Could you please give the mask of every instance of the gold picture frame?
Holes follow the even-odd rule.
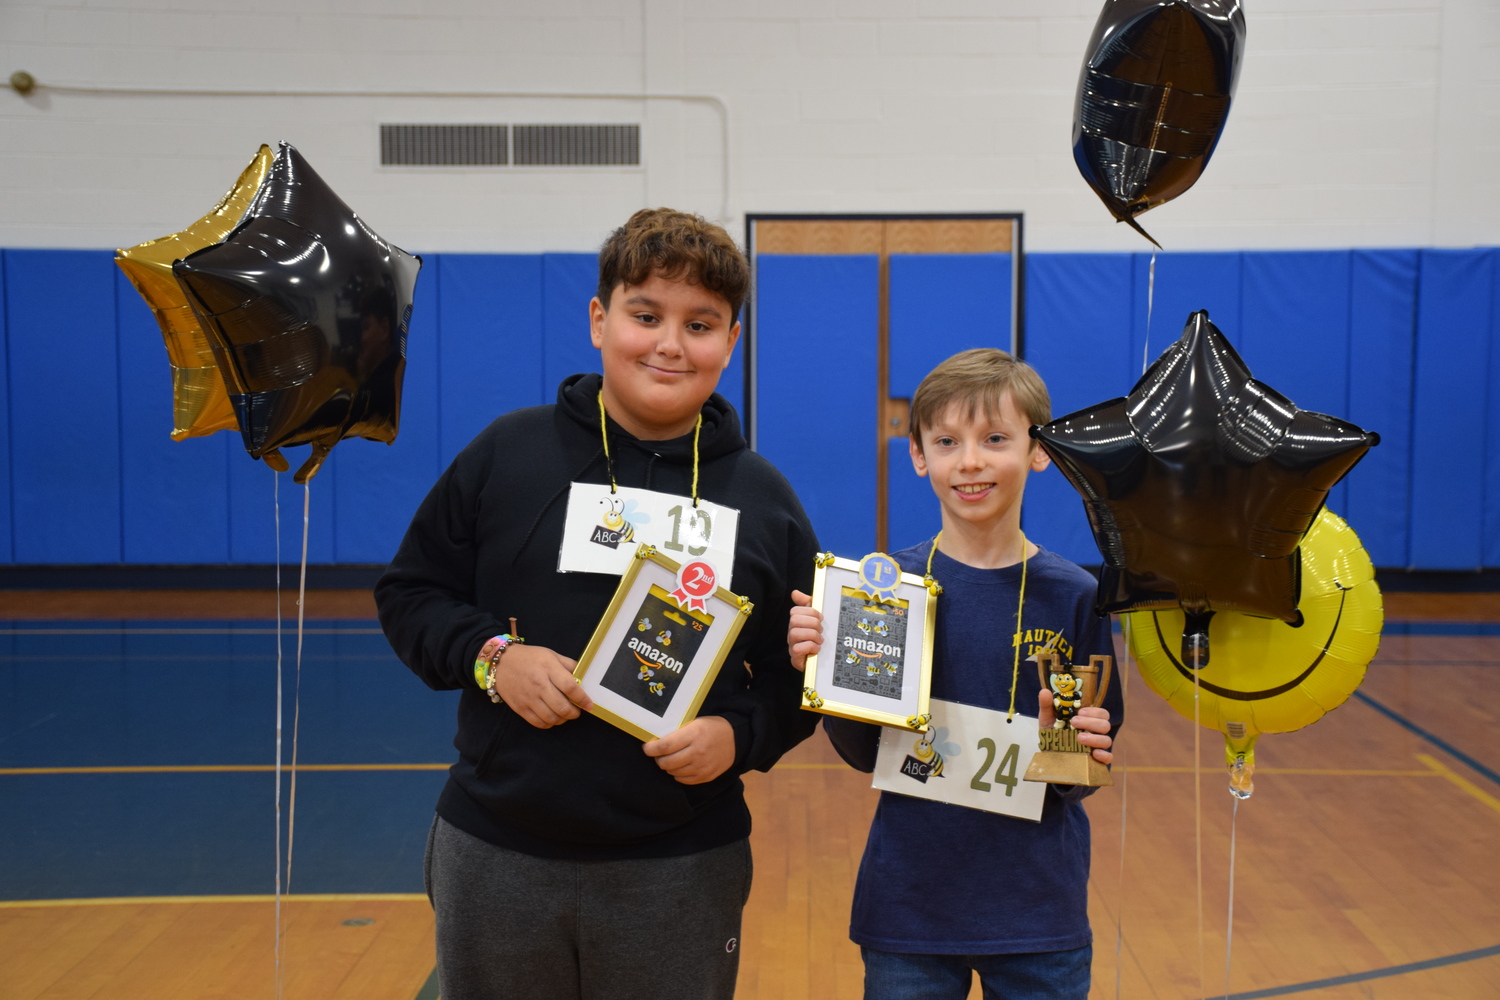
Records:
[[[822,612],[825,630],[823,651],[807,658],[801,707],[810,711],[920,732],[930,723],[929,699],[937,597],[942,589],[933,579],[903,572],[890,556],[877,552],[856,561],[824,553],[816,557],[812,606]]]
[[[644,741],[660,738],[693,720],[754,606],[750,601],[718,585],[712,567],[698,559],[682,564],[644,543],[640,545],[573,673],[594,702],[591,713]]]

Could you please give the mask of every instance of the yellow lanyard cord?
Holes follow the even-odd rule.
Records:
[[[1026,551],[1028,544],[1023,533],[1021,533],[1022,546],[1020,594],[1016,616],[1016,631],[1013,638],[1014,654],[1013,673],[1007,722],[1016,714],[1015,702],[1018,683],[1022,629],[1022,617],[1024,606],[1028,559]],[[932,579],[931,571],[933,562],[942,534],[941,529],[934,538],[926,566],[926,578]]]
[[[693,508],[697,508],[698,502],[699,448],[699,439],[702,423],[702,415],[700,410],[695,423],[693,441],[693,459],[691,492]]]
[[[601,424],[601,436],[603,443],[603,448],[611,484],[611,493],[617,493],[617,484],[615,480],[612,461],[609,451],[605,408],[602,397],[602,387],[597,397]]]
[[[1016,617],[1016,632],[1013,638],[1014,654],[1013,673],[1007,722],[1016,714],[1015,704],[1016,694],[1018,684],[1021,642],[1023,634],[1022,627],[1027,571],[1027,542],[1023,533],[1020,534],[1022,544],[1020,592]]]
[[[931,572],[933,560],[941,538],[942,531],[941,528],[934,538],[927,562],[926,567],[925,576],[929,579],[933,578]]]
[[[700,411],[695,422],[693,440],[693,457],[691,493],[693,506],[698,507],[699,451],[699,440],[703,419]],[[610,479],[612,494],[618,490],[608,444],[606,414],[601,388],[598,399],[603,447]]]

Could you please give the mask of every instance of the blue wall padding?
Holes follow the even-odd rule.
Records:
[[[926,255],[892,254],[889,259],[889,396],[911,399],[920,381],[940,362],[959,351],[979,347],[1009,349],[1011,337],[1011,258],[1010,254]]]
[[[7,326],[5,253],[0,251],[0,389],[5,399],[0,404],[0,564],[13,562],[13,552],[11,499],[12,495],[10,432],[9,352]]]
[[[1500,418],[1500,353],[1489,346],[1500,331],[1500,250],[1385,250],[1159,254],[1149,354],[1153,358],[1177,337],[1189,312],[1205,307],[1260,378],[1305,407],[1347,417],[1384,438],[1329,501],[1361,535],[1377,565],[1424,569],[1500,567]],[[54,564],[270,562],[273,474],[246,456],[237,433],[170,442],[170,378],[164,348],[149,312],[103,251],[6,250],[0,257],[0,386],[0,563]],[[495,415],[518,406],[551,402],[560,377],[599,367],[588,337],[586,304],[595,291],[595,255],[433,255],[425,257],[410,334],[401,436],[394,446],[344,441],[312,484],[311,561],[380,562],[393,552],[412,510],[453,455]],[[875,257],[762,257],[757,308],[761,446],[798,487],[827,548],[858,556],[873,546],[876,442],[872,441],[878,275]],[[1028,358],[1049,382],[1055,416],[1126,393],[1139,374],[1145,331],[1148,254],[1034,254],[1027,257]],[[1007,271],[1006,257],[910,257],[891,260],[892,395],[908,395],[933,364],[961,348],[1009,340],[1004,331],[975,337],[992,302],[997,317],[1010,313],[993,286]],[[1054,470],[1030,478],[1023,525],[1033,539],[1079,562],[1098,562],[1078,498]],[[891,546],[918,541],[935,531],[938,505],[897,442],[889,447]],[[282,561],[296,562],[301,538],[301,490],[281,478]],[[739,404],[744,371],[738,359],[721,380],[721,392]],[[308,450],[286,453],[295,468]]]
[[[115,275],[119,331],[119,379],[121,434],[121,498],[123,518],[123,562],[138,564],[222,564],[230,561],[229,512],[229,461],[241,442],[236,431],[172,442],[172,382],[158,325],[122,272]]]
[[[1487,384],[1489,388],[1486,448],[1486,456],[1497,456],[1494,461],[1485,461],[1484,504],[1484,534],[1483,561],[1485,566],[1500,566],[1500,392],[1494,388],[1500,384],[1500,350],[1494,343],[1500,335],[1500,253],[1491,253],[1490,351]]]
[[[961,351],[978,347],[1009,348],[1011,323],[1011,256],[1007,254],[941,255],[893,255],[889,259],[889,298],[888,303],[889,367],[888,390],[890,397],[912,399],[921,380],[943,360]],[[914,474],[906,438],[889,442],[887,459],[888,491],[887,536],[889,549],[895,551],[933,536],[941,526],[940,508],[929,481]]]
[[[1153,361],[1172,342],[1180,338],[1189,315],[1200,309],[1207,309],[1213,322],[1237,344],[1241,319],[1241,300],[1242,254],[1235,252],[1158,253],[1154,294],[1150,299],[1149,342],[1146,338],[1150,254],[1133,254],[1134,274],[1131,308],[1131,354],[1133,375],[1140,376],[1143,345],[1149,361]]]
[[[910,456],[908,438],[890,439],[887,446],[888,478],[887,538],[890,551],[900,551],[934,536],[941,527],[940,506],[929,479],[916,475]]]
[[[1027,359],[1047,384],[1055,418],[1125,394],[1139,373],[1139,344],[1133,345],[1125,332],[1131,329],[1135,263],[1133,256],[1120,254],[1035,254],[1027,256]],[[1100,561],[1080,498],[1057,470],[1051,468],[1028,477],[1022,516],[1023,529],[1032,540],[1080,564]],[[1141,284],[1140,314],[1144,318],[1144,288]]]
[[[28,564],[118,563],[122,557],[120,404],[114,278],[109,257],[96,251],[6,250],[11,446],[14,560]]]
[[[1376,566],[1401,567],[1409,564],[1411,461],[1411,406],[1419,252],[1414,250],[1351,251],[1350,305],[1349,400],[1348,420],[1380,433],[1382,444],[1371,450],[1351,474],[1345,486],[1345,509],[1333,508],[1355,528]]]
[[[1226,330],[1257,380],[1281,392],[1302,409],[1341,415],[1348,414],[1348,388],[1351,254],[1347,251],[1315,251],[1243,255],[1241,319],[1236,330]],[[1326,500],[1330,508],[1341,513],[1347,509],[1346,483],[1340,483]]]
[[[334,561],[341,563],[380,563],[389,561],[414,512],[442,469],[439,430],[437,303],[440,281],[418,281],[409,325],[399,433],[394,444],[355,439],[343,441],[331,454],[337,470],[334,500]]]
[[[590,338],[589,305],[598,288],[598,259],[596,254],[573,254],[551,253],[542,256],[543,375],[542,386],[545,403],[555,402],[557,385],[570,374],[599,371],[599,353],[592,345]]]
[[[797,492],[817,532],[822,548],[855,559],[871,551],[875,540],[874,507],[876,444],[874,440],[876,359],[870,340],[878,322],[878,261],[875,255],[760,255],[757,289],[758,381],[758,450],[781,469]]]
[[[1494,267],[1490,251],[1426,250],[1421,255],[1413,407],[1413,443],[1411,509],[1411,564],[1425,568],[1472,569],[1481,567],[1488,389]]]
[[[501,412],[542,403],[546,398],[542,369],[542,257],[534,255],[444,254],[425,267],[418,284],[434,279],[439,306],[431,332],[437,344],[441,451],[441,463],[445,468],[460,450]]]
[[[308,446],[282,449],[292,470],[279,478],[262,462],[250,459],[237,438],[230,438],[230,523],[231,563],[268,564],[277,560],[277,535],[273,528],[273,514],[279,501],[280,561],[289,566],[283,576],[283,586],[297,586],[296,565],[300,559],[303,531],[304,488],[293,483],[291,476],[310,455]],[[308,562],[313,563],[334,563],[333,513],[338,478],[338,461],[331,456],[309,485]]]

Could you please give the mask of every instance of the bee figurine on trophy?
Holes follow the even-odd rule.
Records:
[[[1058,652],[1043,652],[1036,656],[1041,685],[1053,692],[1056,719],[1053,728],[1039,730],[1039,749],[1032,759],[1023,780],[1097,787],[1112,785],[1112,777],[1107,766],[1094,758],[1089,747],[1080,744],[1070,721],[1082,707],[1096,707],[1101,704],[1109,686],[1112,669],[1112,656],[1092,655],[1088,665],[1062,665]]]

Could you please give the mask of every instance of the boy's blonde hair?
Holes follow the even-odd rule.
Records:
[[[749,265],[745,256],[723,228],[699,216],[664,208],[640,210],[608,237],[600,251],[597,297],[608,310],[613,289],[620,284],[629,286],[642,284],[653,275],[698,285],[723,298],[731,308],[731,322],[738,314],[750,284]]]
[[[1004,351],[992,348],[976,348],[953,355],[934,368],[920,383],[912,400],[909,419],[910,433],[920,451],[922,447],[922,434],[953,404],[967,404],[967,418],[972,419],[982,407],[986,415],[996,416],[1000,413],[1003,396],[1008,392],[1030,424],[1043,424],[1051,419],[1049,394],[1043,381],[1033,368]]]

